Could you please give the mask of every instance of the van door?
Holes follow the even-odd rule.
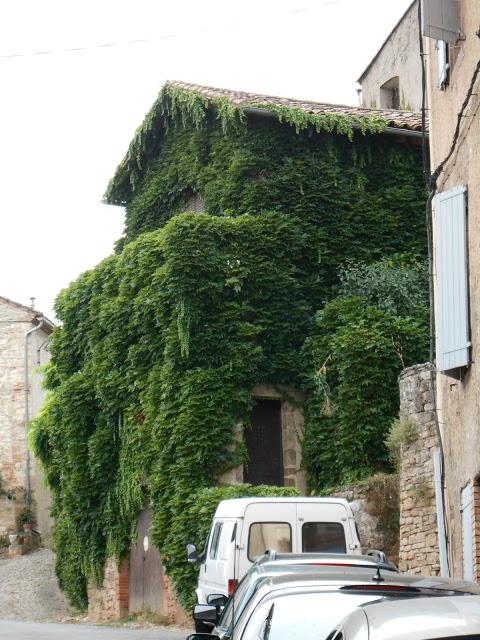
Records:
[[[291,552],[297,545],[296,514],[296,503],[259,503],[253,502],[246,507],[241,534],[241,546],[239,558],[239,578],[243,577],[253,564],[267,549],[276,551],[280,553]]]
[[[200,566],[198,587],[199,593],[199,602],[205,603],[208,594],[222,594],[227,595],[228,587],[228,580],[233,577],[234,573],[235,549],[235,541],[233,533],[236,521],[231,519],[215,519],[210,533],[205,557],[203,562]]]
[[[297,532],[298,548],[294,551],[301,552],[344,553],[353,553],[351,546],[352,540],[350,530],[349,515],[344,505],[336,503],[316,503],[298,502],[297,507]]]

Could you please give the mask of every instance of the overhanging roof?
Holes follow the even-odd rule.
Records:
[[[153,149],[158,147],[162,122],[169,116],[165,112],[162,98],[170,92],[180,92],[184,95],[190,93],[202,99],[203,107],[210,106],[214,108],[227,105],[236,109],[244,115],[261,114],[269,116],[296,128],[298,120],[294,117],[289,118],[288,114],[303,115],[317,122],[337,116],[350,124],[350,128],[355,128],[374,135],[383,134],[398,134],[417,137],[422,135],[422,118],[420,113],[397,110],[373,109],[357,106],[342,105],[238,91],[194,84],[180,81],[168,81],[162,89],[156,101],[135,136],[127,152],[108,187],[104,201],[109,204],[124,205],[134,189],[133,182],[144,170]],[[339,135],[346,132],[339,127],[335,132]]]

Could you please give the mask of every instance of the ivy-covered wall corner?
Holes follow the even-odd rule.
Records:
[[[153,539],[182,605],[192,602],[196,576],[185,560],[184,544],[202,544],[217,502],[224,497],[267,494],[291,495],[290,487],[217,486],[218,480],[247,462],[247,450],[235,439],[238,426],[249,428],[256,384],[295,389],[303,396],[304,429],[299,447],[308,493],[392,469],[384,441],[392,419],[398,414],[398,374],[404,367],[425,359],[428,345],[428,290],[425,265],[424,188],[420,147],[386,131],[386,123],[371,113],[318,115],[274,100],[242,103],[167,84],[136,135],[107,191],[107,201],[126,206],[125,232],[112,254],[60,293],[55,306],[60,325],[54,332],[46,378],[49,396],[32,429],[32,443],[45,468],[53,499],[57,577],[73,605],[86,607],[88,581],[101,585],[106,558],[120,559],[134,541],[137,515],[148,501],[153,512]],[[202,203],[202,213],[185,211],[193,197]]]
[[[325,494],[349,500],[354,516],[364,554],[368,549],[378,549],[384,551],[392,562],[398,566],[399,558],[400,529],[399,522],[399,478],[397,473],[378,473],[362,480],[338,487],[334,487],[326,490]]]

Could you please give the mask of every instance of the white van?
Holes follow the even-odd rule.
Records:
[[[250,568],[257,558],[264,554],[267,549],[283,553],[306,553],[311,552],[361,554],[361,549],[353,514],[347,501],[334,498],[296,498],[242,498],[221,501],[217,508],[203,554],[198,557],[194,545],[187,546],[189,562],[200,562],[199,580],[196,592],[198,603],[206,603],[208,595],[215,594],[230,595],[238,582]]]

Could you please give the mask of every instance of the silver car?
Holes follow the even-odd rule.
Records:
[[[452,638],[476,639],[480,638],[480,595],[460,597],[420,598],[366,604],[358,608],[342,622],[338,629],[331,634],[330,640],[433,640]]]
[[[225,640],[231,636],[233,624],[237,621],[240,615],[261,582],[270,577],[301,572],[302,574],[311,573],[320,578],[328,567],[341,567],[346,568],[359,567],[375,569],[398,573],[398,569],[390,563],[384,554],[378,551],[371,551],[369,555],[358,555],[315,553],[304,553],[300,554],[268,552],[255,563],[240,582],[232,596],[227,600],[221,595],[212,595],[207,597],[208,605],[195,605],[193,615],[195,622],[198,627],[204,626],[203,631],[210,632],[216,637]],[[222,614],[220,608],[225,604]],[[294,566],[301,567],[294,570]]]
[[[459,602],[473,595],[473,602],[480,602],[480,588],[476,584],[436,578],[404,576],[376,567],[352,567],[332,566],[318,567],[316,574],[311,567],[292,566],[287,574],[271,575],[257,582],[254,592],[238,616],[234,612],[233,619],[237,621],[223,636],[224,640],[332,640],[367,639],[368,623],[359,615],[373,605],[390,604],[388,613],[394,620],[397,606],[404,602],[410,603],[411,610],[420,612],[425,602],[443,602]],[[208,633],[189,636],[190,640],[211,639]],[[351,634],[352,628],[356,623],[359,635]],[[359,626],[353,614],[358,615],[364,624]],[[424,639],[438,636],[425,634]]]

